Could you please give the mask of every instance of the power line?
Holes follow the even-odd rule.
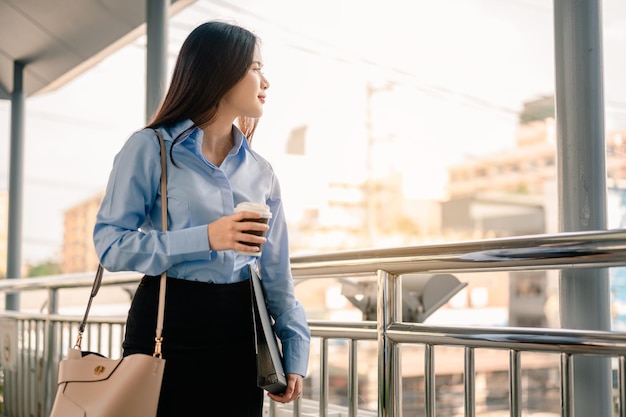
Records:
[[[339,63],[365,66],[390,73],[395,77],[399,77],[404,84],[409,84],[418,91],[437,99],[442,99],[441,95],[461,99],[464,104],[510,114],[518,114],[520,110],[511,108],[465,93],[439,86],[432,86],[421,84],[414,74],[402,68],[385,65],[349,51],[339,49],[337,44],[333,44],[315,37],[295,31],[290,28],[267,17],[222,0],[211,0],[210,3],[202,2],[194,3],[193,7],[204,13],[211,14],[214,9],[210,6],[216,6],[233,11],[240,14],[251,17],[278,29],[288,35],[279,39],[288,47],[312,55],[325,57]],[[297,38],[297,37],[312,41],[318,45],[313,47],[306,47],[300,44],[284,40]],[[177,28],[192,30],[192,24],[178,23]],[[330,53],[330,50],[335,50],[335,53]]]
[[[553,11],[553,7],[547,6],[545,1],[541,0],[539,4],[535,2],[533,3],[527,1],[519,0],[509,0],[504,3],[500,0],[491,0],[495,3],[500,4],[513,4],[522,7],[526,9],[531,9],[543,13],[550,13]]]

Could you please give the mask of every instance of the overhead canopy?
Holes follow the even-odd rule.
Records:
[[[13,88],[14,62],[19,61],[25,65],[23,88],[27,97],[57,88],[91,67],[115,51],[145,33],[146,23],[146,0],[0,0],[0,99],[9,99]],[[174,14],[196,0],[171,0],[170,14]]]

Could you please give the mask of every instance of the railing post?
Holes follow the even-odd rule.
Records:
[[[348,390],[348,397],[349,417],[357,417],[358,411],[358,377],[357,354],[357,340],[350,339],[349,344],[349,349]]]
[[[573,382],[573,360],[571,354],[561,353],[561,360],[560,368],[561,376],[561,417],[574,417]]]
[[[509,389],[511,417],[522,417],[522,404],[521,397],[522,399],[521,391],[522,387],[521,380],[521,369],[520,352],[512,349],[509,353]]]
[[[377,311],[378,354],[379,358],[378,375],[378,417],[402,417],[401,384],[401,372],[399,347],[388,339],[387,332],[388,327],[393,323],[401,320],[402,315],[401,294],[401,285],[400,278],[378,269]]]
[[[619,388],[619,417],[626,417],[626,356],[619,356],[619,369],[618,367],[619,375],[619,379],[617,380],[617,384]]]
[[[329,382],[328,363],[328,338],[324,337],[320,341],[320,391],[319,414],[320,417],[327,417],[328,415]]]
[[[436,417],[436,390],[435,367],[435,361],[434,357],[435,353],[435,346],[431,344],[425,344],[425,370],[424,374],[425,392],[425,411],[426,417]]]
[[[464,380],[464,391],[465,417],[475,417],[475,353],[473,348],[469,347],[465,347]]]
[[[46,411],[51,410],[54,397],[56,391],[57,383],[56,378],[57,372],[56,368],[57,364],[58,353],[56,348],[58,344],[58,337],[55,328],[55,324],[50,318],[51,315],[58,314],[58,288],[51,287],[48,291],[48,309],[47,334],[44,340],[46,341],[46,349],[44,369],[45,374],[44,395],[44,404]]]
[[[300,397],[294,401],[293,405],[293,409],[292,416],[295,417],[300,417],[301,415],[301,403],[302,399]]]

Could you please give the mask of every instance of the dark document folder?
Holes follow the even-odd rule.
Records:
[[[280,395],[285,391],[287,384],[282,362],[282,354],[273,329],[272,322],[268,309],[263,290],[260,276],[258,271],[252,266],[250,267],[253,315],[255,326],[255,336],[257,360],[257,385],[261,388],[271,393]]]

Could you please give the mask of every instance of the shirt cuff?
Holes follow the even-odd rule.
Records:
[[[291,339],[282,343],[284,368],[286,374],[298,374],[306,378],[309,358],[310,343],[307,341],[296,339]]]
[[[210,252],[208,237],[207,225],[203,225],[184,229],[167,232],[169,243],[170,255],[175,256],[180,256],[185,260],[192,260],[205,259]]]

